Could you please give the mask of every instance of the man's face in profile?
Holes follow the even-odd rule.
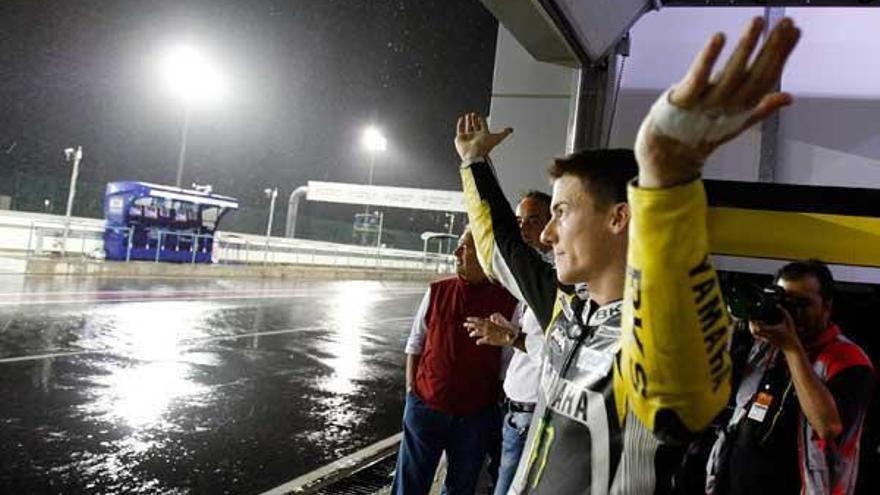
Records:
[[[591,277],[595,276],[607,265],[614,255],[612,247],[612,234],[608,227],[611,207],[599,208],[592,193],[586,190],[581,179],[573,175],[567,174],[554,180],[551,208],[552,216],[541,236],[542,241],[552,245],[555,258],[558,281],[564,284],[573,284],[590,281]]]
[[[454,252],[456,263],[456,271],[458,276],[467,282],[476,283],[481,281],[486,278],[477,258],[475,244],[470,230],[466,230],[459,239],[458,245]]]

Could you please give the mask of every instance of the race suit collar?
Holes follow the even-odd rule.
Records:
[[[582,299],[577,295],[570,296],[560,295],[560,301],[562,310],[566,317],[569,321],[576,322],[587,327],[593,327],[602,325],[616,317],[619,317],[622,311],[623,300],[619,299],[600,306],[588,296],[586,300]]]

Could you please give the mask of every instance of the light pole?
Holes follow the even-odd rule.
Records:
[[[225,85],[222,75],[209,58],[201,52],[190,46],[183,45],[170,50],[166,55],[163,61],[162,72],[166,87],[172,92],[173,96],[183,104],[183,120],[177,166],[175,186],[180,187],[182,183],[191,113],[196,105],[207,104],[220,98],[225,91]]]
[[[66,162],[72,162],[72,167],[65,217],[64,229],[62,238],[61,251],[62,255],[66,254],[66,243],[68,238],[73,204],[76,191],[76,182],[78,177],[79,169],[83,154],[81,145],[74,148],[67,148],[64,150]]]
[[[274,217],[275,202],[278,195],[278,188],[267,188],[263,191],[270,200],[270,208],[266,231],[266,237],[263,263],[266,264],[268,259],[269,246],[270,242],[272,226]]]
[[[369,155],[369,166],[368,185],[372,186],[373,182],[373,178],[375,161],[375,156],[377,152],[384,152],[387,148],[387,140],[379,130],[373,126],[369,126],[364,131],[362,135],[362,145]],[[369,206],[365,204],[365,213],[369,213]]]
[[[450,212],[444,212],[448,222],[448,235],[452,236],[454,226],[455,218],[455,214]],[[451,252],[452,251],[451,247],[452,239],[450,236],[447,240],[447,250]]]
[[[176,179],[175,184],[176,188],[181,186],[184,167],[188,133],[191,111],[191,106],[186,103],[184,111],[184,117],[180,141],[180,145],[178,157]]]

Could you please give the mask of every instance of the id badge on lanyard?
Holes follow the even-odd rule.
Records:
[[[772,405],[774,397],[769,393],[761,390],[755,397],[747,417],[758,422],[763,422],[771,405]]]

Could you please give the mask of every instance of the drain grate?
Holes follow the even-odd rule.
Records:
[[[322,487],[313,493],[317,495],[371,495],[391,485],[397,459],[397,452],[377,461],[355,472],[344,478]]]

